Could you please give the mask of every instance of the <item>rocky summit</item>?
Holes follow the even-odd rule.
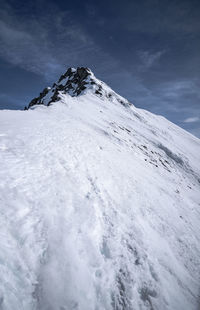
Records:
[[[62,74],[58,81],[51,86],[53,87],[47,87],[40,93],[38,97],[34,98],[29,104],[28,107],[25,107],[26,110],[36,105],[42,104],[48,106],[51,104],[60,100],[62,94],[68,94],[73,97],[74,96],[78,96],[88,91],[89,91],[96,95],[100,97],[104,96],[110,100],[112,100],[114,95],[118,102],[124,105],[129,105],[128,101],[123,98],[117,94],[103,82],[97,79],[89,68],[83,67],[78,67],[77,69],[69,68],[66,73]]]

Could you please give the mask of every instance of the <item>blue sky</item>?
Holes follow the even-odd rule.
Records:
[[[195,0],[169,1],[150,0],[146,1],[123,0],[99,1],[65,1],[61,0],[53,1],[38,0],[32,1],[21,1],[17,0],[1,1],[0,15],[0,108],[17,109],[22,108],[46,86],[50,85],[69,67],[85,66],[90,67],[97,77],[105,81],[116,91],[131,101],[138,107],[160,114],[199,137],[200,137],[200,89],[199,85],[200,71],[200,2]]]

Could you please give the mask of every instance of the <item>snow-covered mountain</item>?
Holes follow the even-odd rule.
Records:
[[[162,117],[137,108],[117,94],[104,83],[98,80],[88,68],[79,68],[68,70],[51,88],[47,88],[28,105],[28,111],[13,111],[5,110],[0,112],[0,222],[0,276],[0,310],[147,310],[198,310],[200,300],[200,140]]]

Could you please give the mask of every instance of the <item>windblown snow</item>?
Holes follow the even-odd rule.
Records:
[[[59,100],[50,106],[37,105],[27,111],[13,111],[5,110],[0,112],[0,273],[0,310],[144,310],[198,310],[200,301],[200,140],[165,119],[133,106],[120,104],[117,97],[111,100],[105,96],[98,96],[89,89],[82,94],[73,97],[66,93],[59,92]]]

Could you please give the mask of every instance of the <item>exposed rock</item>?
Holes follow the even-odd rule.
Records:
[[[31,107],[38,104],[44,104],[43,100],[42,100],[48,93],[50,89],[51,88],[46,87],[40,94],[39,96],[33,99],[31,99],[33,100],[29,103],[28,108],[26,106],[25,108],[27,109]]]

